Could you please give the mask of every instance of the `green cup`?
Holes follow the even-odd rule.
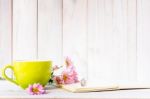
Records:
[[[27,88],[30,84],[38,83],[44,86],[46,85],[51,77],[52,67],[52,61],[16,61],[15,63],[14,61],[12,66],[10,65],[5,66],[2,71],[2,74],[5,79],[23,88],[23,89]],[[14,75],[15,79],[10,78],[6,75],[5,70],[9,68],[12,69],[13,73],[14,71]]]

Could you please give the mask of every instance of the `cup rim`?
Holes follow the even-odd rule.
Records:
[[[53,62],[50,60],[14,60],[13,63],[20,62]]]

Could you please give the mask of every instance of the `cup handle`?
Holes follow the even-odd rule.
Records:
[[[9,67],[12,71],[14,70],[13,67],[14,66],[8,65],[7,66],[6,65],[2,71],[2,76],[7,80],[17,85],[19,84],[16,82],[17,81],[13,79],[8,77],[5,72]]]

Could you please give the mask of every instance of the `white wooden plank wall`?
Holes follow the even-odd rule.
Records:
[[[101,81],[105,81],[112,80],[112,77],[114,80],[116,76],[115,75],[113,71],[116,70],[116,66],[114,66],[113,61],[113,56],[111,55],[115,54],[113,52],[112,46],[113,48],[112,41],[112,26],[113,22],[112,17],[112,0],[89,0],[88,3],[88,30],[89,28],[88,35],[88,46],[89,48],[88,53],[89,71],[89,79],[92,80],[93,80],[93,76]]]
[[[12,15],[11,8],[12,7],[11,4],[12,6],[11,2],[12,4],[11,0],[0,0],[0,67],[2,67],[7,64],[11,63],[12,57],[12,34],[11,23],[12,25],[11,19]],[[1,76],[1,72],[0,74]]]
[[[127,22],[127,31],[126,29],[127,37],[126,39],[127,43],[127,67],[125,73],[124,71],[124,75],[125,77],[128,73],[128,80],[131,81],[136,81],[137,79],[137,0],[128,0],[127,3],[127,8],[126,6],[127,12],[127,16],[126,14]]]
[[[89,68],[90,79],[93,80],[93,76],[97,78],[101,79],[101,81],[106,81],[110,80],[121,82],[127,82],[128,80],[133,81],[135,81],[136,77],[136,25],[136,1],[134,0],[89,0],[88,3],[88,43],[89,47],[88,52],[89,52],[88,56]]]
[[[150,26],[150,0],[13,0],[13,9],[11,9],[11,0],[0,0],[0,67],[7,63],[11,63],[11,60],[46,59],[52,59],[54,62],[54,64],[63,64],[63,60],[66,56],[70,56],[73,60],[77,69],[79,72],[80,77],[84,77],[94,81],[94,80],[116,82],[123,83],[121,82],[145,81],[149,82],[150,80],[148,77],[149,73],[149,69],[150,61],[149,63],[150,54],[149,50],[150,50],[149,42],[150,32],[149,26]],[[13,20],[11,20],[11,15],[13,12]]]
[[[89,80],[96,76],[96,73],[95,76],[93,72],[94,68],[95,67],[97,66],[93,64],[95,60],[95,56],[94,58],[95,53],[95,49],[94,47],[96,46],[95,41],[96,34],[98,30],[97,20],[98,18],[97,11],[97,7],[98,3],[97,5],[97,0],[88,0],[88,35],[87,33],[88,39],[88,74],[91,74],[87,76],[89,77],[88,78]],[[104,23],[102,19],[102,21],[101,24],[103,24]],[[103,30],[103,25],[101,25],[102,28]],[[103,9],[101,9],[102,11],[103,11]],[[103,18],[105,17],[100,17]],[[102,13],[104,12],[102,12],[100,12]]]
[[[63,65],[61,64],[62,62],[62,0],[38,0],[38,58],[41,59],[49,59],[53,60],[53,63],[59,65]]]
[[[128,49],[127,42],[127,11],[128,13],[127,8],[127,0],[114,0],[112,4],[113,4],[113,13],[112,11],[113,15],[113,19],[112,17],[113,23],[113,29],[112,33],[109,34],[112,35],[112,44],[113,48],[112,46],[113,52],[111,53],[114,53],[112,59],[114,67],[117,63],[117,68],[116,66],[115,70],[117,69],[119,69],[115,72],[117,77],[116,77],[119,81],[117,82],[122,82],[127,81],[129,76],[128,77],[129,72],[128,74],[127,55],[128,55],[127,50]],[[118,75],[119,74],[121,75]]]
[[[13,0],[13,60],[27,60],[36,59],[37,57],[37,0]]]
[[[79,76],[81,77],[88,78],[86,77],[87,59],[87,0],[63,0],[63,55],[64,57],[68,56],[73,58],[73,61],[75,61],[76,68],[79,72]]]
[[[138,22],[137,27],[137,49],[138,55],[137,53],[138,65],[138,80],[144,82],[142,81],[150,82],[150,76],[149,78],[150,70],[149,72],[150,68],[150,43],[149,45],[150,39],[150,0],[138,0],[138,7],[137,12],[138,10],[137,14],[138,12],[137,19],[138,17],[137,24]]]

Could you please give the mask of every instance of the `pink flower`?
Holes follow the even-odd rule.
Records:
[[[66,67],[64,71],[62,72],[60,76],[54,76],[53,80],[55,81],[57,85],[62,84],[70,84],[75,83],[79,81],[78,78],[78,76],[74,66],[73,63],[69,57],[67,57],[65,61],[66,63]],[[59,68],[57,67],[59,66],[55,67],[55,68]]]
[[[65,84],[70,84],[74,83],[74,80],[72,76],[66,73],[63,74],[63,79]]]
[[[26,89],[28,93],[32,95],[36,95],[45,94],[46,91],[45,91],[43,86],[39,84],[35,84],[31,85],[28,85],[30,86]]]
[[[64,84],[64,82],[61,76],[54,76],[53,80],[55,81],[57,85]]]
[[[75,83],[79,81],[78,78],[77,73],[74,68],[66,68],[62,73],[60,76],[54,76],[53,80],[55,81],[57,85],[64,84],[70,84]]]
[[[66,70],[62,72],[62,76],[64,81],[64,84],[70,84],[78,82],[77,72],[73,69],[74,70],[70,69],[70,71],[68,70]]]

